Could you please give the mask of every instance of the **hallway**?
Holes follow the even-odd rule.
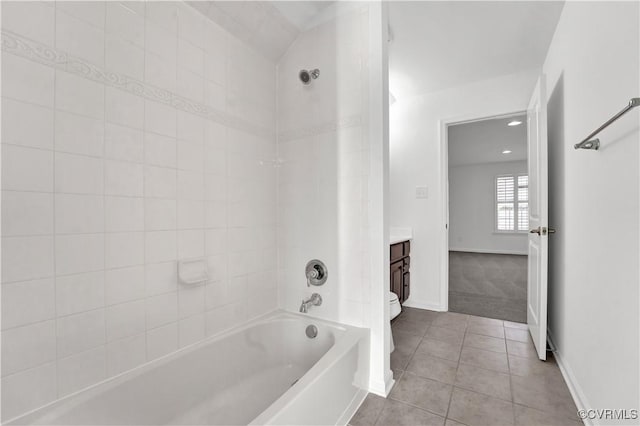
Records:
[[[391,365],[396,383],[387,399],[370,394],[349,423],[353,426],[364,425],[509,425],[580,425],[575,405],[558,367],[552,356],[545,362],[539,361],[524,324],[454,313],[443,313],[403,307],[403,312],[392,324],[395,349],[391,356]]]

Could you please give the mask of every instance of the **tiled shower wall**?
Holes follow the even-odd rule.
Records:
[[[146,362],[277,307],[276,268],[275,67],[187,5],[171,2],[57,2],[2,2],[2,416],[4,420]],[[205,284],[188,286],[177,281],[177,259],[206,258],[211,279]]]
[[[312,315],[358,326],[369,326],[371,287],[369,265],[369,161],[368,112],[370,107],[368,93],[369,5],[338,6],[337,16],[301,34],[278,64],[278,153],[281,164],[278,177],[279,193],[278,215],[279,287],[282,308],[297,311],[301,300],[314,292],[320,293],[324,300],[322,306],[312,308]],[[306,262],[315,258],[322,260],[329,270],[327,283],[321,287],[307,288],[304,271]],[[304,87],[297,76],[299,69],[320,69],[320,77]]]

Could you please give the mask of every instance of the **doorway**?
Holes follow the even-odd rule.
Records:
[[[523,323],[527,322],[527,259],[529,204],[528,180],[526,112],[448,124],[447,128],[448,208],[449,215],[448,262],[449,275],[448,288],[449,311]]]

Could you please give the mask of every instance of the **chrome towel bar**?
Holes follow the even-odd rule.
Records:
[[[600,146],[600,142],[599,139],[591,139],[614,122],[619,118],[635,107],[640,106],[640,97],[635,98],[631,98],[628,105],[623,109],[590,134],[582,141],[579,143],[574,145],[574,149],[585,149],[598,150]]]

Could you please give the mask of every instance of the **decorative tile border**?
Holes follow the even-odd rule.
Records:
[[[362,125],[362,120],[361,115],[353,115],[337,119],[339,120],[324,123],[299,129],[295,129],[284,132],[278,133],[278,142],[288,142],[304,138],[331,132],[337,131],[342,129],[360,126]]]
[[[263,137],[273,137],[274,133],[263,127],[251,123],[209,106],[194,101],[169,91],[138,80],[120,73],[110,72],[77,57],[70,55],[65,52],[40,43],[6,30],[1,30],[1,46],[3,52],[16,55],[38,63],[78,75],[93,81],[123,90],[151,101],[163,103],[179,110],[203,117],[220,124]],[[279,142],[287,142],[307,137],[362,125],[362,119],[360,115],[352,115],[333,121],[319,124],[314,126],[282,132],[277,135]]]
[[[209,106],[194,101],[169,91],[138,80],[122,74],[107,71],[80,58],[69,55],[65,52],[40,43],[6,30],[1,30],[1,41],[2,51],[19,56],[32,61],[81,76],[90,80],[123,90],[151,101],[162,103],[183,111],[206,118],[217,123],[240,130],[249,132],[261,137],[273,137],[274,133],[263,127],[251,123]]]

